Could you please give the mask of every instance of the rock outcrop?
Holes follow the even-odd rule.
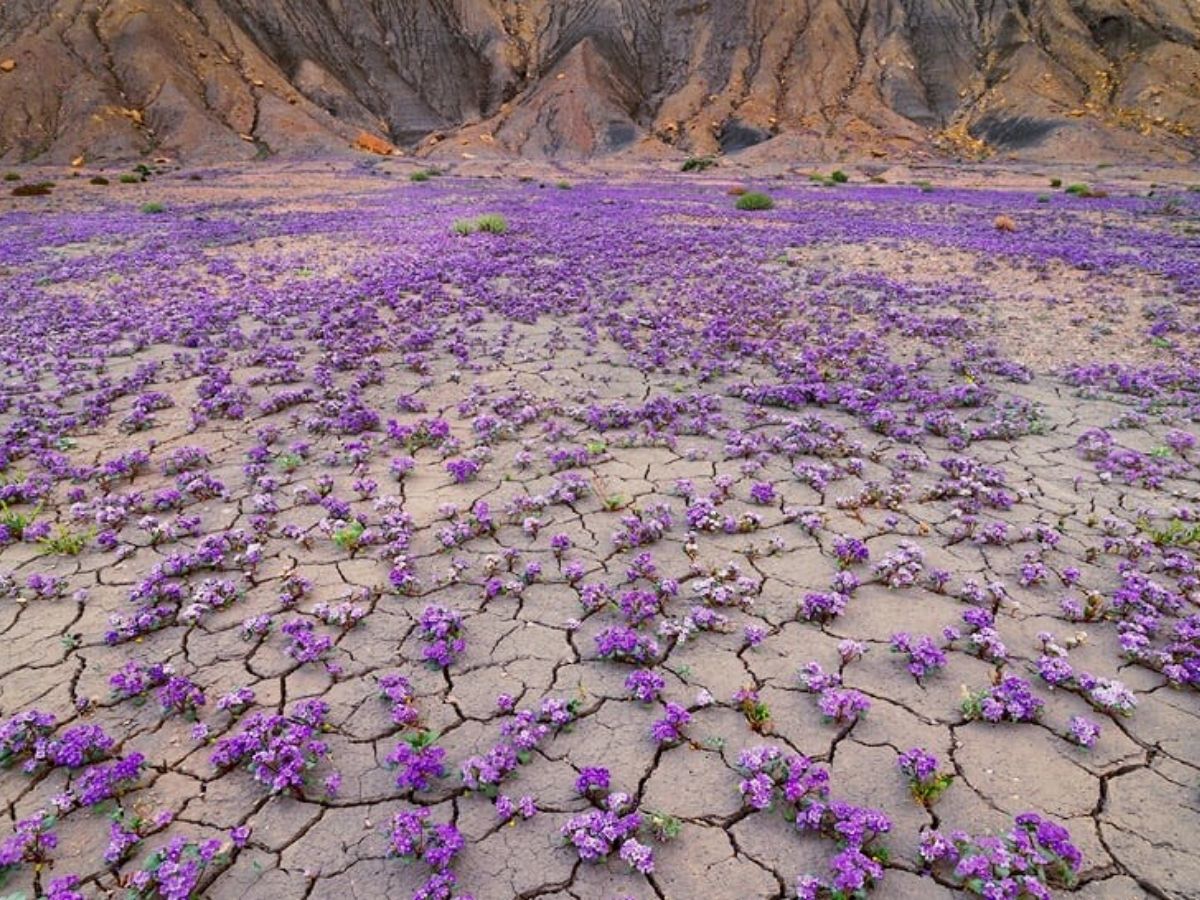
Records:
[[[166,155],[196,160],[320,154],[366,144],[435,153],[485,152],[568,158],[615,152],[749,153],[767,158],[1001,152],[1030,157],[1195,159],[1200,121],[1200,7],[1186,0],[578,0],[5,0],[0,9],[0,158],[58,162]]]

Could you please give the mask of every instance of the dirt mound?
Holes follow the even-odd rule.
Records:
[[[6,161],[122,158],[162,152],[193,160],[324,154],[351,148],[363,132],[400,147],[570,158],[641,148],[672,148],[695,155],[755,149],[754,157],[786,159],[799,148],[814,156],[1011,153],[1024,158],[1139,158],[1182,161],[1196,158],[1200,125],[1200,17],[1188,0],[1005,0],[982,5],[915,0],[752,0],[738,3],[685,0],[610,0],[573,4],[534,0],[425,0],[381,4],[364,0],[187,0],[149,4],[129,0],[8,0],[0,8],[0,154]]]

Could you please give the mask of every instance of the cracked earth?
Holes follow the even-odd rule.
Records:
[[[776,209],[742,214],[719,182],[575,184],[451,177],[411,184],[395,163],[372,172],[311,166],[256,176],[216,171],[101,189],[77,185],[0,209],[4,545],[0,551],[0,686],[2,839],[34,820],[57,840],[0,867],[7,895],[230,898],[452,896],[426,883],[440,869],[475,899],[793,897],[804,877],[834,878],[839,836],[792,824],[779,794],[767,809],[750,803],[742,751],[765,745],[828,769],[831,798],[885,815],[890,827],[857,844],[882,871],[857,889],[876,898],[947,898],[976,887],[923,852],[922,834],[1006,835],[1027,811],[1066,828],[1082,859],[1070,877],[1045,876],[1056,897],[1200,897],[1200,626],[1200,466],[1198,195],[1180,192],[1173,208],[1129,190],[1101,200],[1006,191],[768,184]],[[576,789],[582,771],[602,766],[654,861],[642,872],[614,848],[595,860],[563,838],[568,821],[606,808],[605,793]],[[256,714],[292,717],[309,700],[323,701],[311,751],[288,782],[283,760],[213,762]],[[419,810],[462,836],[451,866],[404,862],[393,840],[394,815]],[[112,742],[73,762],[16,746],[11,723],[34,709],[54,717],[43,739],[98,725]],[[1015,675],[1043,705],[1025,722],[972,714],[969,701]],[[936,802],[918,803],[896,759],[919,746],[952,778]],[[440,777],[404,783],[396,747],[441,747]],[[462,765],[511,744],[521,758],[489,783],[471,785]],[[175,841],[200,860],[173,894],[155,853]],[[89,770],[141,754],[135,773],[91,799]],[[897,636],[926,637],[943,660],[915,678]],[[454,235],[453,222],[490,211],[507,217],[507,233]],[[515,706],[536,720],[547,698],[570,712],[542,716],[528,748],[514,743]],[[604,650],[615,629],[640,644],[636,663]],[[425,632],[431,606],[457,623],[441,645]],[[636,669],[662,680],[645,703],[626,684]],[[800,676],[814,662],[842,683],[822,690]],[[1068,661],[1071,678],[1046,678],[1047,659]],[[1074,730],[1079,719],[1100,727],[1090,749]],[[123,688],[113,677],[138,672],[150,686]],[[825,706],[851,696],[857,712]],[[217,703],[242,688],[252,700]]]

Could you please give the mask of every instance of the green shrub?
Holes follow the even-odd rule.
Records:
[[[147,214],[160,214],[164,212],[165,208],[163,204],[158,202],[147,202],[140,207],[141,212]]]
[[[1055,177],[1050,180],[1050,187],[1055,188],[1060,188],[1062,185],[1062,179]]]
[[[838,184],[843,184],[849,181],[848,175],[843,171],[839,169],[831,173],[829,180]]]
[[[89,183],[93,185],[102,186],[110,185],[110,181],[106,177],[97,175],[91,178]]]
[[[764,193],[758,192],[747,192],[738,198],[735,205],[738,210],[747,211],[760,211],[773,209],[775,204],[771,197]]]
[[[568,190],[572,189],[573,185],[568,181],[564,180],[560,180],[556,182],[556,187],[561,190]]]
[[[1064,189],[1066,193],[1081,196],[1089,196],[1091,192],[1089,186],[1084,183],[1074,183],[1069,185]]]
[[[428,181],[430,177],[429,173],[424,170],[419,170],[409,174],[409,181],[419,183]]]
[[[475,221],[470,219],[461,219],[455,221],[452,226],[452,231],[456,234],[463,236],[471,234],[478,230]]]
[[[54,184],[53,182],[40,182],[38,183],[23,184],[14,188],[11,192],[14,197],[23,197],[46,196],[51,194]]]
[[[1046,194],[1041,194],[1037,196],[1036,201],[1039,203],[1049,203],[1051,199],[1050,195]]]
[[[493,213],[482,215],[476,219],[475,225],[479,231],[492,234],[505,234],[508,230],[508,223],[505,217],[499,214]]]
[[[145,179],[138,175],[130,173],[123,173],[119,179],[120,183],[125,184],[133,184],[142,182]]]
[[[685,172],[702,171],[717,165],[717,160],[710,156],[702,156],[700,157],[690,157],[682,164],[681,171]]]
[[[22,176],[18,173],[11,171],[5,173],[3,177],[4,181],[9,182],[13,182],[22,180]]]

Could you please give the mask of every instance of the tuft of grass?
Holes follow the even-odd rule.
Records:
[[[508,223],[505,217],[499,214],[492,213],[482,215],[476,219],[476,224],[479,231],[494,234],[505,234],[508,230]]]
[[[105,186],[110,184],[110,181],[106,177],[97,175],[91,178],[89,182],[90,184],[100,186]]]
[[[1046,194],[1041,194],[1036,197],[1036,202],[1041,203],[1049,203],[1051,199],[1050,195]]]
[[[1051,188],[1060,188],[1062,185],[1062,179],[1055,177],[1050,180],[1049,184]]]
[[[1108,196],[1108,192],[1100,189],[1094,189],[1084,183],[1075,183],[1068,186],[1064,189],[1065,193],[1073,195],[1082,198],[1103,198]]]
[[[92,535],[85,532],[73,532],[63,525],[59,525],[53,534],[43,538],[39,542],[46,552],[51,554],[75,556],[80,554],[86,547]]]
[[[747,211],[760,211],[773,209],[775,204],[772,198],[767,194],[760,192],[747,192],[739,197],[735,205],[738,210]]]
[[[829,181],[839,184],[843,184],[849,182],[849,176],[843,171],[841,169],[833,171],[829,177]]]
[[[141,212],[145,214],[160,214],[165,212],[165,206],[159,202],[146,202],[140,208]]]
[[[509,227],[506,217],[496,213],[488,213],[473,219],[464,219],[456,220],[452,226],[452,231],[456,234],[464,236],[479,232],[501,235],[507,232]]]
[[[22,180],[22,176],[18,172],[9,171],[4,174],[3,180],[7,182],[14,182]]]
[[[130,173],[123,173],[119,179],[120,183],[125,184],[133,184],[140,183],[146,179],[138,175]]]
[[[25,513],[9,508],[6,503],[0,500],[0,525],[7,529],[11,537],[19,540],[23,535],[26,528],[33,523],[40,508],[36,508],[30,513]]]
[[[914,181],[914,185],[920,188],[921,192],[926,193],[930,193],[934,192],[935,188],[930,182],[924,180]]]
[[[54,182],[42,182],[26,184],[22,184],[12,189],[11,194],[16,197],[23,197],[46,196],[50,195],[54,186]]]
[[[681,165],[681,171],[686,172],[697,172],[706,170],[717,165],[717,161],[714,157],[708,156],[701,156],[699,157],[690,157]]]
[[[565,180],[560,180],[555,183],[556,188],[563,190],[568,190],[572,189],[573,185],[569,181]]]
[[[419,183],[428,181],[430,178],[429,174],[423,170],[419,170],[409,174],[409,181]]]

